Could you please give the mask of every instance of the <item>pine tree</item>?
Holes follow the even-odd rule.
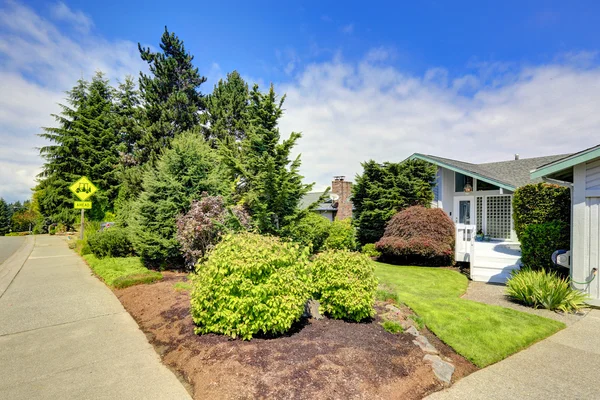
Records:
[[[145,111],[141,104],[140,94],[132,77],[127,76],[124,82],[120,83],[117,90],[115,91],[112,123],[115,130],[120,139],[119,151],[121,158],[121,163],[126,166],[136,165],[139,150],[138,143],[143,135],[143,120]]]
[[[42,171],[39,177],[39,182],[35,189],[41,214],[47,217],[54,222],[61,222],[69,227],[73,226],[77,213],[73,208],[73,197],[68,188],[73,182],[81,176],[81,140],[75,127],[81,118],[79,112],[87,100],[89,83],[81,78],[74,87],[67,94],[66,104],[59,104],[62,110],[60,114],[51,114],[59,125],[55,127],[45,127],[39,136],[51,142],[51,144],[40,148],[40,154],[45,160]]]
[[[188,211],[192,200],[199,199],[203,192],[213,195],[218,195],[224,192],[227,185],[223,181],[216,151],[209,146],[200,134],[186,131],[173,140],[171,148],[165,150],[157,162],[155,168],[147,168],[143,178],[143,190],[139,197],[130,223],[133,232],[134,246],[146,265],[163,268],[183,266],[181,247],[176,238],[176,217]]]
[[[196,128],[200,122],[200,111],[204,110],[203,98],[199,90],[200,85],[205,82],[206,78],[200,75],[197,69],[192,63],[194,57],[185,51],[184,42],[166,28],[161,38],[161,52],[152,52],[150,48],[144,48],[138,43],[141,58],[149,64],[150,75],[140,74],[139,84],[145,108],[146,130],[139,143],[140,147],[139,164],[143,164],[149,160],[154,162],[160,153],[160,150],[169,146],[172,139],[182,132]]]
[[[105,213],[114,211],[114,202],[117,196],[119,184],[117,167],[119,163],[118,149],[121,141],[120,137],[114,128],[112,119],[114,90],[99,71],[93,78],[88,90],[88,97],[86,102],[80,110],[81,117],[76,125],[77,133],[81,139],[81,165],[80,170],[82,175],[87,176],[99,189],[92,199],[93,207],[90,211],[90,218],[97,220],[102,219]]]
[[[353,190],[352,200],[355,208],[354,213],[354,223],[357,228],[357,236],[361,244],[374,243],[382,237],[387,223],[395,213],[410,206],[417,205],[430,206],[433,196],[432,189],[435,183],[436,168],[430,164],[420,160],[408,161],[401,163],[391,163],[387,162],[381,165],[372,160],[362,163],[363,169],[363,175],[357,175]]]
[[[215,85],[213,93],[206,98],[206,105],[207,113],[205,114],[208,126],[205,130],[205,137],[214,147],[218,143],[222,143],[230,147],[234,147],[235,143],[245,139],[248,126],[249,87],[236,70],[227,75],[227,80],[221,80]]]
[[[78,212],[73,209],[74,196],[69,190],[69,186],[82,176],[87,176],[99,189],[92,199],[93,207],[89,214],[92,219],[101,219],[107,211],[112,211],[118,188],[118,178],[117,174],[119,137],[112,126],[113,90],[99,71],[93,78],[91,83],[81,80],[68,94],[67,105],[61,105],[62,111],[60,115],[53,115],[58,123],[57,127],[43,128],[45,132],[39,135],[53,143],[40,149],[40,153],[46,161],[36,189],[39,193],[37,197],[41,213],[55,222],[60,222],[70,227],[74,225]]]
[[[10,231],[10,221],[8,205],[3,198],[0,198],[0,236],[4,235]]]
[[[250,94],[248,113],[249,126],[246,133],[246,137],[241,144],[241,153],[237,155],[229,149],[222,149],[225,161],[229,167],[232,179],[237,183],[234,198],[247,206],[257,226],[262,233],[278,234],[289,224],[298,219],[301,212],[298,208],[300,200],[314,186],[301,183],[303,178],[299,173],[300,155],[291,161],[290,154],[301,134],[293,132],[289,138],[279,143],[280,137],[278,122],[283,113],[284,96],[278,101],[272,84],[268,93],[261,93],[255,84]]]
[[[141,191],[144,166],[138,164],[141,155],[139,146],[139,142],[143,135],[143,120],[145,111],[141,105],[140,94],[132,78],[128,77],[120,84],[116,92],[113,110],[113,126],[120,139],[119,152],[120,160],[118,171],[120,184],[118,194],[115,203],[116,222],[122,226],[127,226],[135,200]]]

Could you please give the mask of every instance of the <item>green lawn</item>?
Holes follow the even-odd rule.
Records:
[[[149,270],[144,266],[138,257],[112,258],[108,257],[100,259],[91,254],[82,256],[86,261],[95,274],[99,276],[107,285],[117,288],[122,288],[142,283],[151,283],[162,279],[162,274],[156,271]]]
[[[488,305],[459,298],[466,290],[468,282],[466,277],[457,272],[445,269],[421,267],[407,267],[376,263],[376,274],[381,284],[389,286],[397,292],[399,299],[423,319],[427,327],[443,341],[480,368],[496,362],[564,328],[564,323],[497,306]]]

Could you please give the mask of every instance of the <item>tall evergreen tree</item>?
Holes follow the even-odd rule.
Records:
[[[138,199],[130,224],[132,228],[135,248],[147,265],[166,268],[183,265],[180,245],[177,240],[176,217],[188,211],[192,200],[199,199],[203,192],[213,195],[222,194],[227,186],[224,182],[216,151],[209,146],[200,134],[186,131],[173,140],[171,148],[165,150],[157,162],[155,168],[147,168],[143,178],[143,190]]]
[[[194,57],[187,52],[182,41],[165,27],[165,31],[161,37],[160,52],[152,52],[150,48],[144,48],[138,43],[141,58],[149,64],[150,75],[140,73],[139,83],[145,109],[146,128],[145,133],[139,142],[140,148],[139,163],[143,164],[149,160],[154,162],[160,153],[161,149],[168,147],[172,139],[181,132],[194,129],[200,122],[200,111],[204,110],[203,96],[199,91],[200,85],[205,82],[206,78],[200,75],[197,69],[192,63]]]
[[[81,80],[68,94],[67,105],[62,105],[62,113],[54,116],[59,126],[46,128],[40,136],[52,142],[39,150],[46,162],[36,189],[39,193],[37,198],[42,215],[50,217],[53,222],[61,222],[71,228],[77,217],[77,211],[73,210],[74,195],[67,188],[84,174],[100,189],[94,197],[90,216],[95,219],[101,219],[106,211],[112,211],[118,188],[118,178],[117,173],[119,136],[114,131],[111,121],[113,90],[101,73],[96,73],[91,83]]]
[[[126,166],[136,165],[136,160],[139,152],[138,143],[143,135],[143,120],[145,111],[141,104],[140,94],[132,77],[127,75],[124,82],[120,83],[117,90],[115,91],[113,113],[113,126],[120,140],[119,151],[121,158],[121,163]]]
[[[113,125],[113,106],[114,90],[99,71],[93,78],[89,87],[87,101],[79,111],[81,116],[76,125],[78,135],[82,138],[80,147],[81,155],[81,174],[87,176],[99,189],[93,197],[93,207],[89,214],[91,218],[97,220],[102,219],[105,213],[114,211],[114,202],[117,196],[119,184],[118,173],[119,155],[118,150],[121,140]]]
[[[241,152],[238,156],[229,148],[222,149],[225,161],[229,167],[232,179],[236,182],[235,198],[246,205],[261,232],[276,234],[299,217],[300,212],[298,208],[300,200],[314,186],[301,183],[303,178],[299,173],[300,156],[290,160],[291,150],[302,135],[292,132],[289,138],[279,143],[280,137],[278,122],[283,113],[282,108],[285,96],[278,100],[272,84],[268,93],[261,93],[255,84],[250,94],[250,102],[248,110],[249,126],[246,133],[246,137],[241,144]]]
[[[115,97],[113,116],[113,126],[120,139],[119,151],[120,161],[118,170],[120,183],[119,190],[115,203],[115,211],[119,225],[125,226],[130,218],[135,200],[141,191],[144,166],[138,164],[141,155],[139,143],[144,133],[143,122],[145,111],[141,104],[140,94],[133,79],[128,76],[123,83],[119,84]]]
[[[76,126],[81,117],[79,112],[87,100],[89,83],[81,78],[74,87],[67,93],[66,104],[60,104],[61,114],[52,114],[57,123],[58,127],[45,127],[40,135],[52,144],[40,148],[40,154],[45,161],[42,171],[39,177],[39,182],[35,189],[41,214],[47,217],[54,222],[61,222],[72,228],[77,214],[73,207],[73,197],[68,188],[70,184],[81,176],[81,141]]]
[[[429,207],[433,198],[432,188],[435,184],[435,178],[436,168],[430,164],[420,160],[406,161],[402,163],[391,163],[387,162],[381,165],[372,160],[362,163],[364,174],[356,176],[356,181],[353,187],[354,222],[357,228],[357,235],[361,244],[374,243],[382,237],[387,223],[395,213],[410,206],[419,205]]]
[[[0,198],[0,236],[4,235],[10,231],[10,219],[8,205],[3,198]]]
[[[218,143],[222,143],[230,147],[242,140],[245,139],[248,126],[249,87],[236,70],[227,75],[227,80],[221,80],[215,85],[213,93],[206,97],[206,120],[208,126],[205,130],[205,137],[214,146]]]

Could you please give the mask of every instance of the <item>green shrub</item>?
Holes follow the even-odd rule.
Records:
[[[356,237],[356,231],[349,218],[342,220],[335,220],[330,227],[328,236],[324,242],[324,249],[329,250],[355,250],[357,246]]]
[[[192,200],[198,199],[203,192],[213,195],[225,190],[227,185],[222,175],[223,167],[219,162],[219,154],[196,132],[184,132],[173,139],[169,148],[165,149],[155,167],[146,169],[143,175],[143,190],[140,194],[131,213],[132,219],[129,223],[133,233],[132,238],[135,249],[145,264],[157,268],[181,268],[184,264],[181,246],[177,238],[176,220],[178,215],[187,213]]]
[[[361,250],[362,253],[370,257],[378,257],[382,254],[376,249],[376,247],[374,243],[368,243],[363,246]]]
[[[392,334],[400,333],[404,331],[403,327],[397,322],[388,320],[382,323],[382,327],[388,332]]]
[[[97,258],[110,257],[125,257],[134,255],[133,247],[131,242],[129,239],[129,232],[127,228],[122,228],[112,227],[101,232],[97,232],[90,234],[87,240],[91,251]]]
[[[521,239],[526,227],[531,224],[540,224],[555,221],[561,221],[565,223],[569,226],[571,209],[570,192],[568,188],[546,183],[524,185],[516,190],[513,196],[513,213],[515,230],[519,239]]]
[[[297,222],[289,225],[283,230],[283,236],[291,239],[306,246],[310,247],[312,252],[315,253],[319,252],[323,247],[326,240],[329,236],[332,223],[326,218],[314,212],[310,212]]]
[[[521,243],[521,260],[524,266],[533,270],[546,269],[553,267],[551,256],[554,251],[560,249],[570,249],[570,230],[566,223],[559,221],[554,221],[540,224],[531,224],[526,226],[521,235],[520,241]]]
[[[30,232],[26,231],[24,232],[11,232],[4,235],[6,236],[26,236],[30,234]]]
[[[315,259],[312,265],[315,296],[320,302],[323,312],[334,318],[345,319],[356,321],[361,321],[374,315],[374,305],[377,281],[374,275],[375,265],[370,258],[362,254],[343,250],[330,250],[319,254]]]
[[[507,287],[506,291],[509,297],[518,302],[534,308],[545,308],[551,310],[560,310],[566,312],[575,311],[583,307],[588,297],[586,294],[572,288],[569,280],[558,276],[555,272],[549,272],[542,270],[537,271],[526,269],[512,274],[511,278],[507,282]]]
[[[51,225],[48,231],[49,234],[51,235],[55,235],[56,233],[56,227],[53,225],[52,227]]]
[[[196,333],[218,333],[237,338],[249,339],[258,334],[280,334],[289,330],[293,324],[301,318],[305,304],[310,295],[310,270],[308,264],[308,248],[301,249],[299,245],[291,242],[283,243],[278,238],[262,236],[254,233],[240,233],[226,236],[209,254],[206,261],[197,265],[197,275],[192,278],[193,290],[191,296],[191,313],[196,326]]]

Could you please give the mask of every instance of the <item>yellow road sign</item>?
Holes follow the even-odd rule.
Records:
[[[74,208],[77,209],[91,209],[92,207],[92,202],[90,201],[75,201],[74,204]]]
[[[85,201],[97,191],[97,187],[92,184],[85,176],[83,176],[69,187],[69,188],[81,201]]]

